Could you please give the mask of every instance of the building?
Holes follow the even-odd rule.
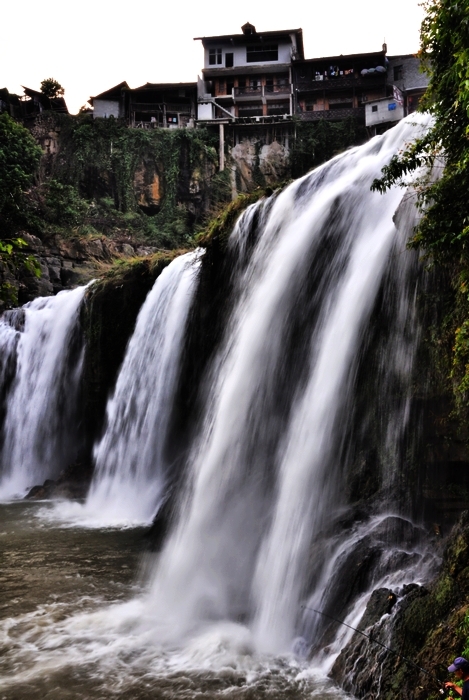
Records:
[[[127,116],[129,126],[146,128],[150,127],[161,127],[176,128],[193,126],[196,118],[197,82],[187,83],[162,83],[158,84],[150,83],[129,91],[129,99]]]
[[[401,119],[416,110],[429,82],[429,75],[422,70],[420,60],[414,55],[387,56],[387,94],[383,98],[369,101],[366,105],[366,125],[371,134],[378,133],[392,126]]]
[[[247,23],[241,28],[243,33],[211,37],[197,37],[202,43],[204,50],[204,68],[198,82],[198,120],[203,122],[232,121],[270,121],[292,116],[294,112],[292,74],[292,65],[295,61],[304,59],[302,29],[265,32],[257,32],[253,24]]]
[[[349,117],[354,117],[365,124],[365,104],[369,101],[387,97],[387,72],[385,46],[381,52],[367,53],[317,58],[295,62],[292,67],[295,101],[295,111],[303,120],[314,121],[321,119],[340,120]]]
[[[90,97],[89,102],[93,108],[93,118],[107,118],[112,117],[117,118],[125,118],[126,110],[126,102],[127,94],[130,89],[127,83],[124,81],[110,89],[94,97]]]
[[[68,114],[68,109],[64,98],[61,96],[50,98],[45,95],[41,92],[22,86],[24,91],[24,96],[20,97],[22,118],[34,117],[45,111],[52,111],[57,113]]]
[[[193,126],[196,114],[197,83],[148,83],[132,90],[125,81],[118,85],[88,100],[93,105],[93,118],[105,118],[112,117],[125,120],[128,126],[139,128],[151,128],[162,127],[175,128]]]

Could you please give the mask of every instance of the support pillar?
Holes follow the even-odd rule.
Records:
[[[224,124],[220,123],[219,126],[219,168],[220,172],[224,171],[225,167],[224,146]]]

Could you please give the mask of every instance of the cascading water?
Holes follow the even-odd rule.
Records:
[[[177,258],[159,275],[139,314],[134,333],[129,343],[113,396],[107,404],[107,425],[104,436],[94,450],[96,465],[95,475],[84,510],[87,515],[102,525],[108,525],[150,522],[165,496],[170,478],[170,467],[164,455],[164,446],[178,374],[181,349],[188,314],[196,284],[201,252],[197,251]]]
[[[46,612],[52,622],[39,628],[32,615],[19,616],[10,624],[12,639],[7,645],[4,687],[27,687],[35,677],[50,673],[56,688],[75,666],[88,698],[103,698],[126,693],[139,698],[230,694],[234,699],[265,694],[276,698],[346,696],[326,683],[325,676],[351,633],[328,626],[301,605],[320,609],[357,627],[372,589],[424,580],[434,562],[418,529],[412,522],[412,499],[406,492],[406,462],[411,451],[409,418],[414,410],[409,393],[419,335],[417,306],[418,258],[405,245],[418,215],[410,198],[403,206],[403,191],[395,187],[382,196],[369,190],[372,181],[400,148],[427,128],[427,118],[415,115],[382,136],[339,156],[271,198],[246,210],[229,240],[227,256],[233,261],[224,334],[199,388],[199,403],[205,400],[200,433],[185,466],[172,527],[145,591],[125,604],[86,613]],[[106,526],[112,521],[146,521],[153,513],[168,486],[161,436],[165,434],[181,350],[197,263],[188,258],[173,263],[151,292],[141,312],[108,411],[107,430],[96,450],[97,472],[88,504]],[[291,649],[307,652],[310,662],[295,659]],[[34,646],[37,659],[32,665],[30,647]],[[9,376],[8,362],[0,371]]]
[[[85,289],[81,287],[72,291],[59,293],[56,297],[39,298],[25,305],[22,310],[6,314],[0,325],[0,342],[2,347],[3,365],[15,365],[14,379],[3,373],[5,398],[0,498],[5,499],[24,494],[26,489],[54,475],[74,458],[75,411],[76,413],[82,358],[82,345],[78,330],[78,316]]]
[[[350,427],[359,362],[366,340],[366,326],[379,294],[401,284],[392,325],[395,334],[386,345],[388,367],[401,364],[402,383],[408,385],[412,364],[408,333],[413,311],[413,285],[401,278],[415,272],[415,257],[407,252],[410,262],[400,263],[415,216],[414,206],[399,235],[392,218],[402,198],[402,190],[392,189],[384,197],[370,191],[370,184],[397,149],[423,127],[404,122],[383,137],[339,157],[292,185],[277,197],[257,231],[257,240],[248,265],[241,271],[237,286],[238,300],[210,378],[205,427],[195,454],[176,526],[160,558],[150,597],[156,619],[166,619],[173,634],[183,635],[206,620],[248,620],[258,649],[281,653],[291,647],[301,616],[300,603],[311,590],[310,548],[316,546],[316,583],[320,597],[326,586],[323,573],[341,542],[324,536],[340,513],[347,511],[345,465],[340,458],[348,448],[342,443]],[[383,502],[382,511],[394,511],[395,502]],[[388,469],[397,473],[401,467],[396,459]],[[397,418],[406,425],[405,405]],[[383,483],[392,479],[383,473]]]

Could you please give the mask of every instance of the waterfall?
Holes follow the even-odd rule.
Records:
[[[57,595],[50,580],[51,602],[20,614],[6,619],[3,633],[9,662],[5,687],[50,682],[52,688],[66,687],[74,673],[89,694],[164,695],[346,697],[325,678],[329,672],[353,693],[357,687],[354,676],[366,647],[357,646],[348,666],[339,655],[353,634],[340,620],[354,627],[373,625],[392,648],[392,604],[407,604],[408,584],[428,582],[437,557],[419,520],[419,494],[413,467],[423,452],[418,436],[423,380],[417,366],[426,272],[407,242],[418,219],[414,191],[395,187],[380,196],[369,188],[391,157],[428,128],[426,116],[413,115],[388,132],[342,154],[242,213],[227,242],[221,235],[202,258],[200,250],[176,259],[161,273],[141,309],[112,395],[108,400],[104,432],[94,449],[95,472],[87,503],[45,504],[34,516],[47,521],[72,520],[71,549],[66,570],[76,572]],[[82,289],[50,299],[36,301],[0,320],[0,416],[3,420],[2,494],[20,493],[62,464],[75,442],[74,424],[82,346],[76,330]],[[145,574],[126,596],[128,548],[138,546],[140,531],[109,531],[108,527],[148,524],[163,503],[165,531],[161,550],[145,557]],[[86,531],[83,525],[105,529],[88,538],[89,555],[75,552]],[[116,576],[109,578],[108,553],[113,537]],[[378,670],[371,694],[381,685]],[[47,546],[56,548],[50,528]],[[107,582],[95,595],[95,581]]]
[[[368,417],[357,409],[361,381],[372,389],[372,403],[369,409],[376,417],[383,455],[376,464],[377,497],[367,523],[383,553],[381,570],[367,577],[368,585],[390,580],[407,562],[402,542],[389,536],[383,548],[383,531],[401,516],[393,496],[403,467],[403,442],[409,414],[409,388],[418,336],[415,306],[416,255],[406,250],[406,242],[417,219],[414,204],[400,210],[399,230],[392,219],[403,197],[403,190],[395,187],[382,196],[369,190],[371,183],[394,153],[426,129],[428,118],[414,115],[383,135],[328,162],[258,207],[244,215],[245,226],[257,219],[255,236],[237,229],[234,243],[247,261],[236,270],[233,308],[222,342],[207,379],[204,429],[189,459],[186,487],[179,501],[178,518],[156,566],[148,601],[147,615],[173,637],[182,637],[198,625],[218,620],[244,621],[250,626],[257,649],[278,653],[289,649],[298,630],[307,628],[299,605],[312,596],[327,606],[333,577],[344,574],[345,561],[364,539],[367,528],[344,527],[340,536],[333,526],[340,518],[353,524],[353,509],[347,499],[349,465],[359,452]],[[368,324],[379,306],[385,325],[379,345],[381,354],[369,363]],[[419,575],[416,557],[410,577]],[[357,586],[357,595],[367,592]]]
[[[160,274],[140,311],[134,332],[129,343],[113,396],[108,401],[105,433],[94,451],[96,465],[94,478],[84,510],[89,519],[95,518],[99,525],[109,525],[150,522],[166,494],[171,466],[167,462],[164,452],[166,434],[171,413],[187,316],[196,286],[197,275],[200,264],[200,250],[177,258]]]
[[[24,494],[26,489],[57,473],[64,465],[73,460],[75,453],[76,415],[82,358],[81,336],[78,332],[80,306],[85,288],[81,287],[72,291],[62,292],[55,297],[39,298],[27,304],[20,310],[5,313],[0,323],[0,343],[2,351],[1,375],[4,419],[1,461],[0,498],[5,499]]]

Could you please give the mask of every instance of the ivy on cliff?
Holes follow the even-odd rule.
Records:
[[[140,212],[135,193],[134,180],[138,168],[145,162],[153,162],[161,176],[162,197],[158,213],[148,219],[146,228],[150,237],[154,237],[158,232],[165,232],[167,238],[175,237],[174,244],[181,244],[187,231],[187,210],[182,201],[181,182],[186,182],[188,189],[191,176],[196,173],[203,179],[206,169],[213,170],[217,160],[214,137],[204,130],[186,129],[133,129],[112,118],[92,120],[87,114],[80,117],[60,117],[60,151],[53,164],[53,177],[64,184],[75,187],[88,199],[112,195],[116,210],[122,213]]]

